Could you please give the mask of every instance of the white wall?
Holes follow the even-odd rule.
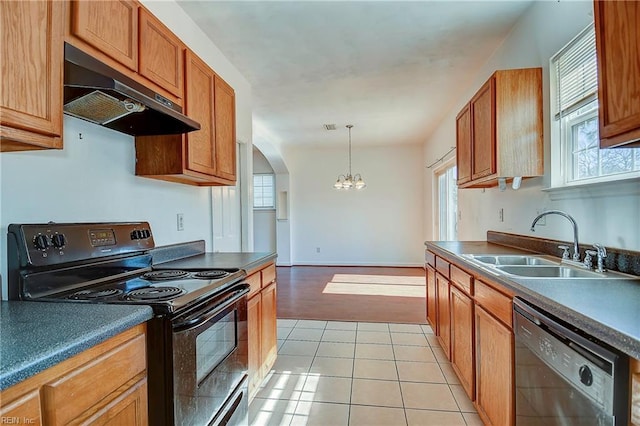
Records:
[[[292,264],[349,265],[385,265],[414,266],[423,264],[422,197],[423,185],[421,145],[358,148],[353,149],[353,173],[361,173],[368,186],[364,191],[337,191],[332,187],[338,175],[347,172],[347,150],[343,147],[311,148],[289,148],[285,153],[284,158],[291,174],[290,191],[290,216],[292,235]]]
[[[518,22],[503,43],[476,74],[475,80],[424,146],[424,161],[429,164],[442,156],[455,142],[455,115],[495,70],[504,69],[542,66],[543,70],[545,177],[523,181],[521,190],[515,191],[510,188],[503,193],[496,189],[463,189],[458,192],[461,217],[458,236],[460,240],[485,240],[487,229],[571,241],[573,237],[570,224],[565,219],[558,216],[547,216],[547,226],[537,227],[534,235],[529,229],[537,210],[548,209],[560,209],[570,214],[577,220],[581,244],[599,242],[612,247],[640,250],[640,192],[638,183],[628,185],[620,192],[620,185],[598,191],[594,188],[566,193],[550,195],[540,190],[550,186],[549,59],[592,21],[592,1],[552,2],[543,1],[534,3]],[[435,239],[432,230],[433,212],[428,207],[432,199],[432,172],[428,169],[425,173],[425,239]],[[504,207],[504,222],[498,221],[498,211]]]
[[[276,210],[275,209],[253,209],[253,228],[254,232],[253,236],[254,246],[254,250],[258,252],[276,252]],[[258,149],[254,147],[253,152],[253,174],[274,174],[274,170],[264,156]]]
[[[64,149],[60,151],[51,150],[38,152],[4,153],[0,155],[0,273],[3,277],[2,294],[6,298],[6,232],[9,223],[38,223],[52,221],[60,222],[145,220],[150,222],[157,245],[200,239],[205,239],[208,248],[212,250],[212,198],[210,189],[135,177],[135,151],[133,137],[126,135],[73,118],[64,116]],[[233,86],[236,92],[237,138],[251,144],[251,90],[249,84],[174,1],[144,1],[145,5],[228,82]],[[176,213],[184,213],[185,230],[178,232],[176,227]]]

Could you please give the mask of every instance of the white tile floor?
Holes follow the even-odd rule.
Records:
[[[444,425],[483,425],[436,340],[429,325],[296,320],[284,320],[278,319],[278,359],[250,406],[250,425],[255,426],[305,425],[339,426],[400,425],[411,426]]]

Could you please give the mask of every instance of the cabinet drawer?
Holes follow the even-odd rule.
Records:
[[[77,417],[89,408],[99,403],[124,384],[146,369],[146,340],[144,335],[139,335],[73,371],[43,386],[42,391],[45,409],[45,423],[51,425],[60,425],[65,424]]]
[[[449,272],[450,265],[447,261],[437,256],[436,255],[435,264],[435,269],[442,275],[448,279],[450,275],[450,270]]]
[[[250,292],[249,292],[247,297],[250,298],[255,294],[260,291],[261,287],[261,276],[260,272],[256,272],[246,277],[245,281],[250,285]]]
[[[425,262],[433,267],[435,267],[435,254],[429,251],[425,251]]]
[[[42,423],[40,396],[37,389],[7,404],[3,399],[2,403],[3,405],[0,409],[0,424],[10,424],[13,419],[17,422],[23,421],[28,424],[35,425],[41,425]],[[23,424],[21,423],[12,423],[15,424]]]
[[[265,287],[270,284],[276,280],[276,269],[275,264],[272,264],[265,268],[261,271],[262,275],[262,286]]]
[[[490,286],[481,281],[475,281],[475,301],[487,311],[511,328],[512,326],[512,299],[509,297],[499,292]]]
[[[450,270],[450,280],[456,285],[463,290],[469,295],[473,295],[473,277],[464,271],[460,269],[454,265],[451,265]]]

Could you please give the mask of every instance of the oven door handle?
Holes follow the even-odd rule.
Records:
[[[239,290],[236,286],[234,290],[225,293],[218,298],[219,302],[205,309],[196,312],[181,319],[179,318],[172,326],[173,332],[182,332],[194,329],[206,323],[228,307],[245,297],[249,292],[249,286],[244,283]]]

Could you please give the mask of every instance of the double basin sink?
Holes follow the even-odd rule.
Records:
[[[508,276],[513,279],[544,279],[542,280],[552,279],[637,279],[638,277],[617,272],[609,271],[602,273],[576,266],[566,264],[540,256],[530,255],[483,255],[465,254],[461,256],[474,263],[495,274]]]

